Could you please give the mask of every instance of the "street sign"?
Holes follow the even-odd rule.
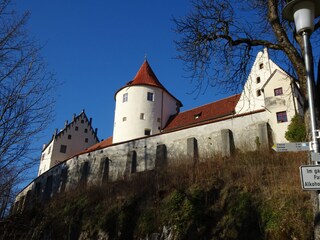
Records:
[[[272,148],[277,152],[289,152],[294,151],[292,152],[301,151],[310,151],[310,143],[308,142],[296,142],[294,143],[276,143]]]
[[[320,190],[320,165],[302,165],[304,166],[300,166],[300,173],[302,189],[307,190]]]
[[[311,160],[314,162],[320,162],[320,153],[311,152]]]

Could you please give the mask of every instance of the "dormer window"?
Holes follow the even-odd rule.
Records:
[[[199,113],[194,115],[194,119],[199,119],[201,116],[202,112]]]

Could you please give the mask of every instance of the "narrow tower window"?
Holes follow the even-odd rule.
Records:
[[[147,100],[150,101],[154,101],[154,93],[148,92],[147,95]]]
[[[128,100],[128,93],[124,93],[126,94],[123,94],[123,102],[127,102]]]
[[[261,82],[261,78],[259,77],[256,78],[256,83],[260,83]]]
[[[140,119],[143,120],[145,119],[145,114],[144,113],[140,113]]]

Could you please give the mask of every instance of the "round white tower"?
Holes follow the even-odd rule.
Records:
[[[113,143],[121,142],[159,133],[160,133],[163,128],[166,124],[170,116],[177,114],[182,105],[180,101],[170,94],[159,81],[153,72],[148,62],[145,60],[133,80],[129,82],[115,93],[115,99],[116,103],[115,112],[113,136]]]

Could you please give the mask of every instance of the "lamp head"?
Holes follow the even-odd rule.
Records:
[[[283,17],[286,19],[290,21],[295,21],[296,31],[300,34],[305,31],[312,32],[314,29],[314,19],[319,16],[320,16],[320,1],[318,0],[286,0],[286,5],[283,10]]]

